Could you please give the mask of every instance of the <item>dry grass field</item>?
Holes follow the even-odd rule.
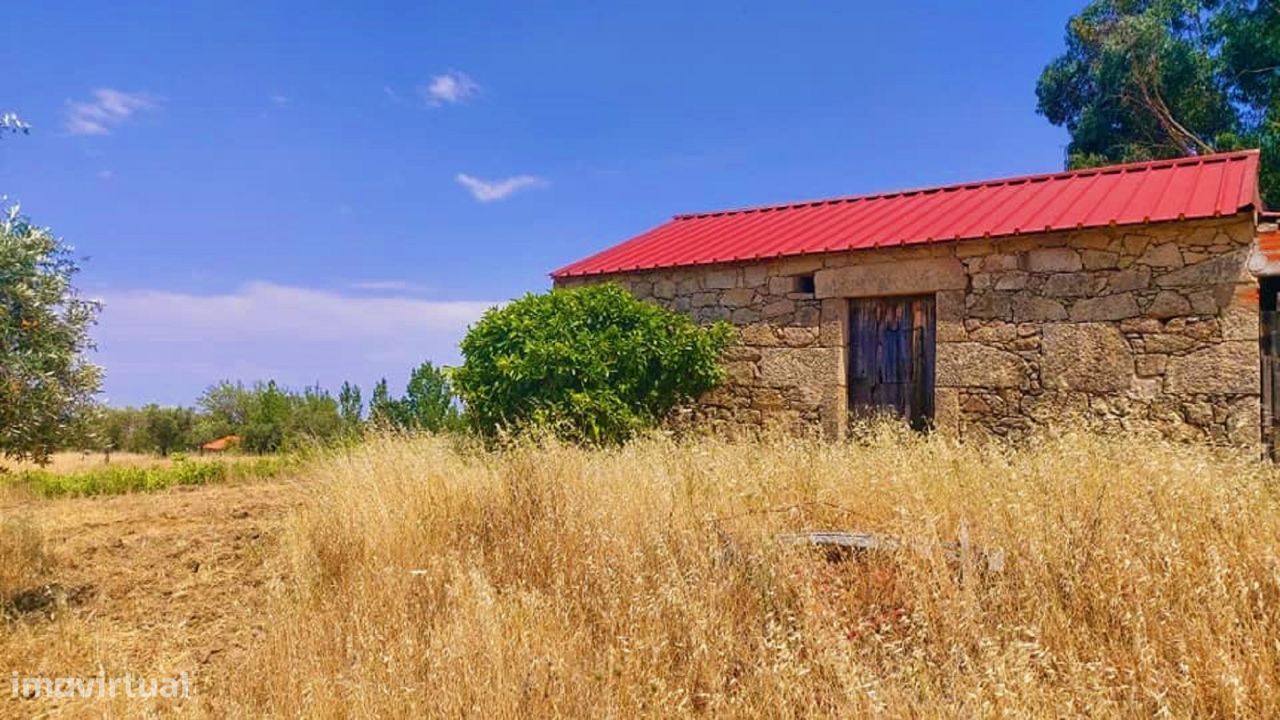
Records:
[[[30,585],[34,579],[92,589],[57,611],[24,615],[0,625],[0,658],[23,669],[90,674],[102,667],[157,673],[193,672],[197,696],[181,704],[32,706],[9,698],[0,682],[0,712],[76,714],[162,712],[215,717],[867,716],[888,717],[1278,717],[1280,707],[1280,472],[1240,451],[1176,445],[1142,436],[1050,435],[1017,450],[955,443],[882,429],[855,443],[836,445],[791,441],[751,444],[647,440],[606,452],[552,446],[485,452],[440,439],[379,439],[308,467],[304,481],[206,487],[148,495],[0,504],[6,518],[26,518],[0,534],[0,552],[20,570],[0,576],[0,592]],[[864,530],[900,539],[900,549],[841,559],[779,541],[779,535],[810,530]],[[979,548],[1003,549],[1004,570],[986,571]],[[969,540],[957,560],[945,544],[963,535]]]
[[[73,473],[113,466],[124,467],[166,467],[174,464],[175,456],[163,457],[153,454],[114,452],[108,455],[98,452],[63,451],[55,453],[51,456],[48,463],[42,466],[35,463],[0,460],[0,466],[11,472],[40,469],[58,473]],[[195,453],[180,453],[176,457],[214,460],[229,462],[241,461],[253,458],[253,456],[236,453],[212,454],[201,456]]]
[[[109,455],[97,452],[62,451],[51,455],[48,463],[42,466],[32,462],[19,462],[6,459],[0,461],[0,466],[10,471],[19,472],[24,470],[43,469],[60,473],[67,473],[99,468],[104,466],[115,465],[131,467],[150,467],[172,464],[172,459],[150,454],[114,452]]]

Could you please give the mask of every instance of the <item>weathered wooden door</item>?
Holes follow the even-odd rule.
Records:
[[[905,419],[915,428],[924,429],[930,424],[934,413],[935,301],[933,296],[851,299],[849,317],[848,389],[851,416],[860,417],[888,412]]]
[[[1261,432],[1263,442],[1269,456],[1273,461],[1280,460],[1280,450],[1277,446],[1280,421],[1280,278],[1267,277],[1260,280],[1259,294],[1261,323],[1260,330],[1260,360],[1262,405]]]

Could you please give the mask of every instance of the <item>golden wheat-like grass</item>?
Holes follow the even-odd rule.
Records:
[[[755,444],[651,439],[606,452],[533,444],[496,453],[456,447],[445,439],[379,439],[315,468],[311,499],[286,544],[295,580],[269,614],[268,635],[249,664],[219,686],[234,689],[211,703],[232,714],[299,716],[666,716],[670,715],[956,717],[999,716],[1280,716],[1280,517],[1273,468],[1240,451],[1174,445],[1146,436],[1046,435],[1017,450],[955,443],[881,428],[854,443],[836,445],[784,440]],[[905,550],[842,562],[777,542],[779,533],[820,529],[871,531],[901,538]],[[951,561],[941,545],[964,533],[974,547],[1002,547],[1008,557],[1003,572],[985,574],[973,556]]]
[[[43,577],[48,563],[44,547],[44,539],[40,528],[21,517],[12,517],[0,512],[0,624],[4,621],[4,603],[11,595]]]

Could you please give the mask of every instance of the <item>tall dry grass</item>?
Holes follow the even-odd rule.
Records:
[[[58,473],[71,473],[111,466],[142,467],[166,466],[172,463],[172,459],[150,454],[122,452],[113,452],[108,455],[100,452],[62,451],[51,454],[44,465],[28,461],[20,462],[8,459],[0,459],[0,465],[12,472],[19,472],[27,470],[42,470]]]
[[[531,446],[493,454],[454,449],[446,440],[378,440],[317,468],[313,496],[288,542],[296,581],[267,613],[267,638],[212,706],[241,715],[358,717],[439,715],[493,717],[682,715],[947,717],[1280,716],[1280,511],[1274,469],[1238,452],[1175,445],[1139,436],[1106,437],[1077,433],[1042,438],[1018,450],[972,446],[881,429],[862,442],[844,445],[784,441],[762,444],[649,440],[608,452]],[[841,563],[777,542],[777,534],[812,529],[866,530],[905,539],[910,550]],[[956,539],[963,526],[973,545],[1004,548],[1004,572],[983,575],[970,561],[957,568],[938,543]]]
[[[5,618],[9,597],[42,579],[48,566],[48,558],[45,551],[43,534],[38,526],[21,517],[11,516],[0,510],[0,624]]]

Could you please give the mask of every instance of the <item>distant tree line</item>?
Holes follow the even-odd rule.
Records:
[[[359,439],[369,428],[406,431],[437,431],[460,428],[460,417],[446,371],[426,361],[412,372],[403,397],[391,398],[385,378],[376,384],[366,413],[359,386],[344,382],[336,398],[318,385],[295,391],[268,380],[250,385],[226,380],[207,388],[192,407],[151,405],[119,408],[99,407],[85,413],[67,441],[74,449],[160,454],[195,450],[205,443],[230,435],[238,436],[242,452],[269,453],[318,445],[327,445]]]

